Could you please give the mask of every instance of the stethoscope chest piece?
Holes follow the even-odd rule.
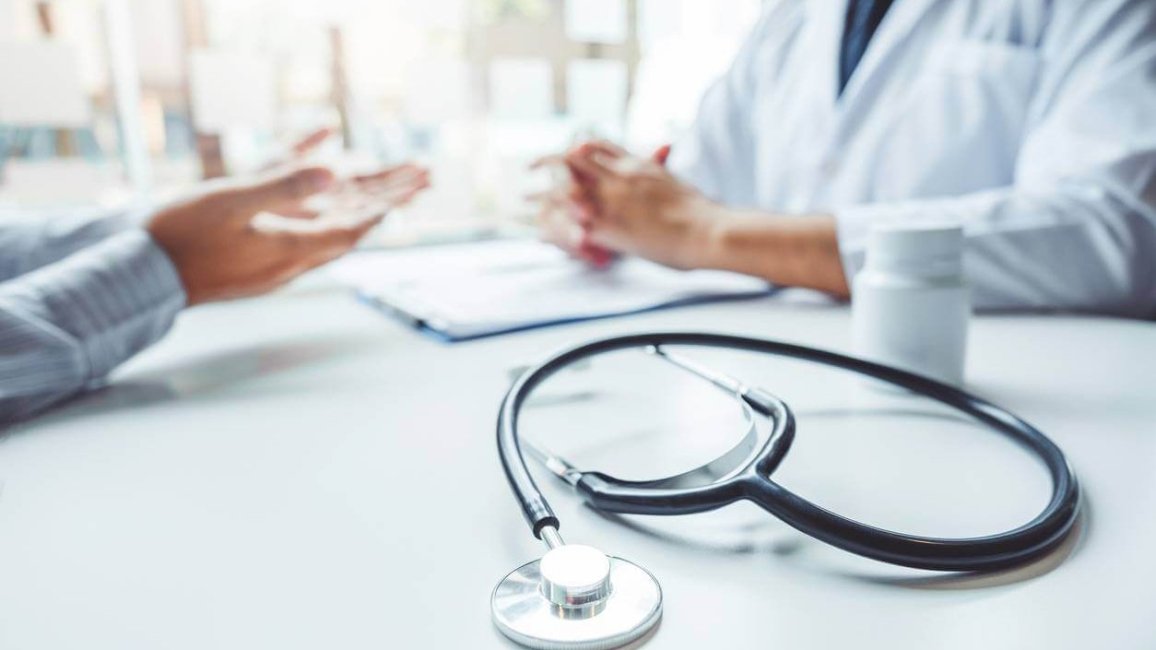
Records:
[[[524,565],[507,575],[494,590],[491,600],[493,622],[504,635],[525,646],[545,650],[600,650],[619,647],[640,638],[652,629],[662,616],[662,593],[659,584],[651,574],[629,561],[606,555],[592,547],[580,545],[563,545],[552,549],[542,558]]]

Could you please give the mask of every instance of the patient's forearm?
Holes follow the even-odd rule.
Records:
[[[709,222],[704,244],[699,248],[701,255],[694,266],[738,272],[763,278],[776,285],[801,287],[820,290],[841,298],[850,296],[839,251],[834,217],[827,215],[785,216],[749,210],[735,210],[719,206]]]

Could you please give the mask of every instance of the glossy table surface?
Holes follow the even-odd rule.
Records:
[[[848,350],[850,317],[846,307],[775,299],[687,308],[451,345],[425,337],[357,302],[344,290],[317,281],[270,298],[191,309],[166,340],[119,370],[108,387],[7,432],[0,445],[0,649],[511,648],[490,622],[489,595],[499,578],[543,551],[524,525],[500,470],[493,438],[494,417],[513,370],[560,347],[598,336],[654,329],[691,329],[750,334]],[[1039,426],[1064,448],[1082,483],[1085,507],[1078,529],[1056,553],[1029,566],[991,575],[944,575],[886,566],[823,546],[743,503],[716,513],[667,520],[606,518],[584,506],[543,471],[536,474],[563,521],[564,536],[636,561],[658,577],[666,594],[664,619],[642,645],[648,648],[1153,648],[1156,636],[1156,327],[1145,323],[1080,317],[982,316],[973,320],[967,385]],[[784,395],[800,415],[799,439],[776,479],[826,508],[907,532],[959,536],[996,532],[1030,519],[1048,498],[1048,478],[1024,451],[965,422],[931,412],[908,397],[789,362],[697,350],[696,355]],[[708,453],[725,447],[732,429],[709,391],[677,379],[642,398],[655,362],[623,359],[623,370],[579,373],[553,395],[561,411],[535,413],[544,440],[583,463],[622,473],[678,469],[685,449]],[[675,444],[655,436],[658,425],[687,423]]]

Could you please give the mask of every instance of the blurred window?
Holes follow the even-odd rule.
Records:
[[[757,0],[225,0],[0,0],[0,45],[37,58],[24,69],[57,66],[73,71],[73,87],[40,88],[44,97],[82,97],[83,115],[48,115],[40,124],[5,114],[4,89],[0,86],[0,205],[111,200],[132,193],[161,193],[205,176],[252,171],[283,155],[286,143],[322,125],[340,126],[340,136],[315,155],[322,161],[354,168],[414,158],[432,166],[437,186],[400,220],[397,228],[459,228],[526,218],[528,209],[520,198],[529,188],[528,162],[586,137],[607,137],[643,150],[674,139],[691,124],[701,93],[724,69],[760,12]],[[118,94],[140,105],[130,120],[117,113]],[[12,78],[14,64],[5,56],[0,65],[0,84]],[[145,172],[131,165],[137,154],[144,158]],[[124,34],[127,45],[109,36]],[[121,137],[128,128],[137,139]]]

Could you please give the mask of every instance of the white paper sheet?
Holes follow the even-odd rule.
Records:
[[[631,313],[690,302],[761,295],[768,290],[765,282],[742,275],[710,271],[679,272],[639,259],[626,259],[605,270],[591,269],[552,246],[531,239],[410,249],[404,251],[359,253],[332,265],[331,272],[377,305],[453,340],[464,339],[563,322]]]
[[[521,59],[507,58],[494,60],[489,68],[490,114],[497,119],[510,120],[535,120],[549,118],[554,112],[553,89],[553,71],[549,61],[542,59]]]
[[[625,64],[620,61],[606,60],[575,60],[569,64],[567,74],[568,113],[576,120],[583,123],[592,122],[621,122],[625,117],[628,87],[628,72]]]
[[[206,133],[220,133],[232,128],[269,127],[275,122],[277,111],[277,95],[273,64],[267,58],[241,53],[205,49],[193,52],[191,57],[190,80],[193,112],[197,130]]]
[[[74,127],[87,126],[90,120],[90,103],[82,81],[78,54],[71,46],[61,43],[29,41],[0,43],[0,122],[12,125]]]
[[[625,0],[565,0],[565,28],[568,39],[582,43],[620,44],[625,42],[628,34],[627,20],[627,6]]]

